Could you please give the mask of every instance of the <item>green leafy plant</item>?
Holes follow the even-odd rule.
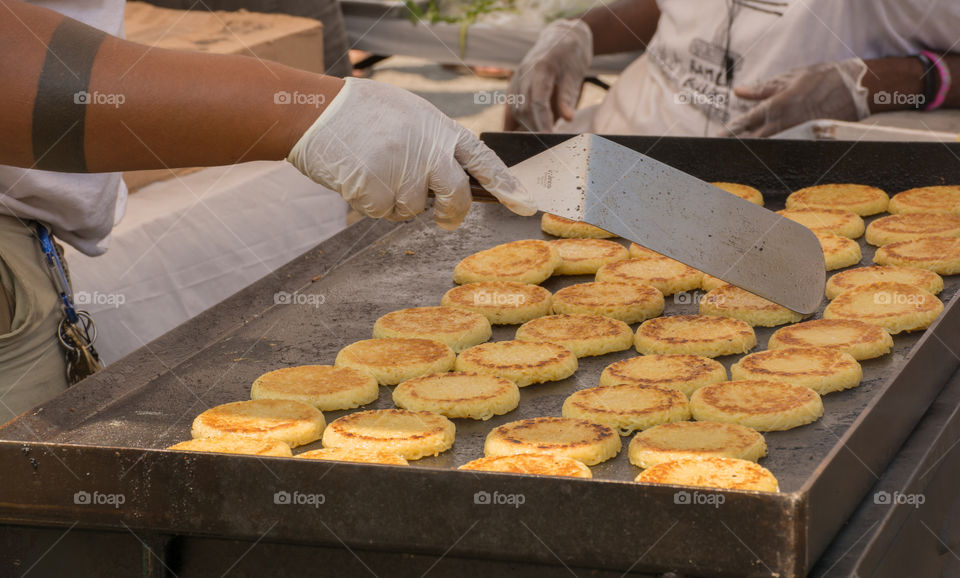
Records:
[[[491,13],[516,11],[515,0],[473,0],[457,5],[457,9],[452,13],[446,13],[442,11],[435,0],[429,0],[425,10],[414,0],[404,0],[405,5],[409,12],[408,19],[415,24],[422,22],[459,24],[459,50],[461,59],[465,57],[468,29],[482,15]]]

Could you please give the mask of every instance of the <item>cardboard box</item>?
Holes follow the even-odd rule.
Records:
[[[126,36],[128,40],[162,48],[200,51],[209,53],[247,55],[318,73],[324,71],[322,23],[317,20],[280,14],[270,14],[247,12],[208,11],[201,8],[188,11],[161,8],[142,2],[127,2],[125,13]],[[124,178],[130,191],[134,191],[149,184],[194,172],[196,167],[125,172]]]

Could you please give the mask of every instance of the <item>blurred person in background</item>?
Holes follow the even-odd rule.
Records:
[[[732,0],[705,2],[694,0],[623,0],[593,8],[577,19],[555,21],[544,29],[512,78],[509,91],[516,96],[507,114],[506,129],[515,130],[692,136],[769,136],[806,121],[821,118],[856,121],[873,113],[905,109],[928,110],[960,106],[960,90],[951,79],[960,79],[960,57],[949,53],[960,41],[960,3],[934,0]],[[601,104],[575,111],[583,80],[594,55],[644,50],[643,54],[624,70]]]

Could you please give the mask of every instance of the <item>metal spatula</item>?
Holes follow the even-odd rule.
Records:
[[[511,171],[535,197],[539,210],[591,224],[717,277],[795,311],[806,314],[815,312],[823,299],[826,275],[822,250],[816,235],[803,226],[647,156],[596,135],[583,133],[511,167]]]

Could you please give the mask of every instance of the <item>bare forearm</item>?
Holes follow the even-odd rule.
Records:
[[[123,94],[126,98],[122,106],[88,105],[86,151],[91,170],[117,170],[150,166],[211,166],[260,159],[277,160],[285,157],[302,133],[312,124],[342,85],[342,80],[313,74],[251,58],[153,50],[112,38],[103,45],[104,58],[98,60],[93,72],[92,89],[108,94]]]
[[[918,99],[924,95],[924,66],[918,58],[912,57],[867,60],[868,70],[863,79],[863,84],[869,91],[868,101],[872,113],[918,108]],[[947,54],[940,61],[948,67],[954,80],[942,106],[946,108],[960,108],[960,55]],[[923,108],[924,103],[919,101],[919,108]]]
[[[342,81],[251,58],[154,49],[109,36],[73,22],[52,11],[9,0],[0,1],[0,84],[7,88],[0,96],[0,163],[74,172],[79,167],[92,172],[186,166],[213,166],[248,160],[282,159],[340,89]],[[88,70],[75,63],[84,59],[55,46],[67,40],[72,50],[81,45],[93,46]],[[59,79],[49,72],[59,67],[68,72]]]
[[[641,50],[645,49],[657,28],[660,12],[655,0],[619,0],[611,5],[601,5],[586,12],[581,18],[593,31],[594,54],[605,54]]]

